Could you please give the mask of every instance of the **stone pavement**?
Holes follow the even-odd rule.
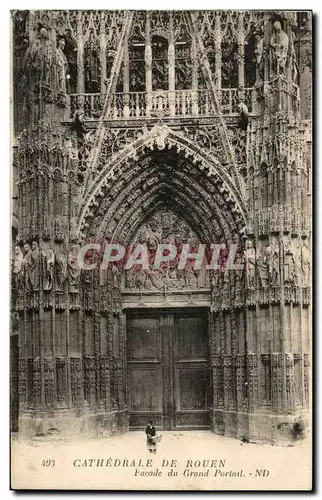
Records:
[[[144,432],[131,432],[116,436],[92,439],[35,438],[29,441],[23,441],[16,437],[12,441],[12,487],[21,488],[97,489],[174,490],[234,490],[271,489],[280,490],[309,489],[311,485],[311,458],[309,440],[300,441],[289,447],[243,443],[235,439],[219,436],[207,431],[173,431],[163,433],[162,441],[158,444],[156,453],[152,454],[147,450]]]

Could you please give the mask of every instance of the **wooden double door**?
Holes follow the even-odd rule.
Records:
[[[201,309],[189,309],[172,311],[156,310],[151,311],[139,310],[127,314],[127,391],[130,425],[131,430],[144,428],[149,420],[153,421],[155,426],[164,430],[181,429],[201,429],[210,427],[210,408],[212,404],[212,393],[209,358],[208,311]]]

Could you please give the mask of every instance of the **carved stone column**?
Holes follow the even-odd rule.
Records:
[[[245,84],[244,65],[244,45],[245,41],[244,30],[243,13],[239,13],[238,45],[238,84],[240,88],[244,88]]]
[[[124,118],[128,118],[130,113],[129,104],[129,89],[130,91],[129,82],[129,60],[128,41],[128,37],[126,37],[124,43],[124,80],[123,84],[124,94]]]
[[[105,21],[105,13],[101,11],[100,18],[100,53],[101,75],[101,93],[104,97],[105,96],[106,90],[106,77],[107,79],[106,70],[106,59],[107,55],[106,50],[107,46],[106,48]]]
[[[150,15],[148,11],[146,14],[146,28],[145,35],[146,33],[145,52],[145,68],[146,90],[147,94],[146,101],[146,113],[149,118],[152,106],[152,49],[151,44],[150,21]]]
[[[221,89],[221,29],[220,24],[221,22],[220,17],[220,13],[218,12],[216,13],[215,30],[215,38],[214,42],[215,46],[215,66],[216,70],[215,74],[214,81],[215,84],[218,89]]]
[[[84,46],[83,31],[82,18],[82,14],[79,10],[77,17],[77,30],[76,34],[77,42],[77,93],[81,94],[85,92],[84,71]]]

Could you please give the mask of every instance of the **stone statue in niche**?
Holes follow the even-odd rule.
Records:
[[[58,41],[58,45],[56,51],[55,57],[56,67],[56,87],[58,92],[66,93],[67,91],[66,81],[69,79],[68,68],[68,63],[67,58],[64,52],[65,46],[65,39],[61,37]]]
[[[40,253],[38,243],[35,241],[32,242],[31,251],[31,264],[29,270],[31,287],[32,291],[38,291],[39,289],[40,266]]]
[[[45,249],[47,250],[42,250],[42,263],[43,285],[43,289],[46,291],[52,290],[54,278],[54,271],[55,257],[54,253],[52,249]]]
[[[19,313],[15,312],[11,312],[11,331],[17,333],[19,333],[20,321]]]
[[[121,273],[120,269],[116,266],[114,265],[111,270],[112,271],[111,275],[112,279],[112,285],[113,289],[117,289],[120,288],[121,284]]]
[[[25,278],[25,285],[27,291],[38,291],[39,289],[40,254],[39,253],[38,243],[33,240],[31,248],[29,244],[27,244],[24,247],[25,253],[22,265],[23,270]]]
[[[191,264],[187,264],[186,267],[184,275],[185,287],[188,288],[197,288],[198,284],[198,279],[194,270]]]
[[[134,270],[135,282],[135,288],[137,288],[140,290],[147,288],[148,278],[148,272],[142,269],[136,272]]]
[[[240,129],[241,130],[245,132],[247,130],[249,119],[249,114],[248,109],[245,103],[241,102],[238,106],[239,113],[239,117],[238,126]]]
[[[80,140],[84,140],[85,139],[85,135],[88,131],[85,124],[84,111],[80,109],[75,112],[74,121],[72,125],[73,130],[76,132],[77,136]]]
[[[168,268],[165,269],[166,272],[164,276],[164,281],[168,288],[169,287],[170,287],[179,280],[179,275],[178,275],[176,267],[171,262],[168,267]]]
[[[303,286],[307,287],[308,286],[310,285],[310,280],[311,262],[311,258],[308,240],[304,240],[303,245],[301,248],[301,262],[302,280]]]
[[[245,261],[246,277],[247,287],[250,289],[255,289],[255,271],[256,255],[252,240],[248,240],[246,245],[245,256]]]
[[[263,78],[263,61],[264,43],[264,39],[261,32],[256,32],[255,35],[255,44],[256,42],[254,54],[256,65],[256,83],[259,83]]]
[[[148,241],[151,239],[153,239],[158,245],[161,241],[162,235],[161,229],[158,224],[156,220],[152,219],[149,224],[148,236],[147,237]]]
[[[77,228],[77,224],[76,217],[72,217],[70,220],[70,240],[73,241],[77,240],[78,234]]]
[[[20,293],[24,291],[24,286],[23,265],[23,261],[24,257],[22,252],[19,246],[16,246],[14,251],[15,255],[14,254],[13,268],[14,280],[17,292]]]
[[[296,286],[300,286],[300,282],[301,276],[300,278],[301,270],[301,249],[300,242],[301,241],[297,240],[297,244],[295,248],[293,253],[294,255],[294,285]]]
[[[135,280],[133,271],[132,269],[125,272],[125,283],[127,288],[131,289],[135,289]]]
[[[31,47],[28,48],[25,55],[23,63],[24,80],[27,78],[28,82],[25,82],[31,89],[40,84],[49,85],[51,82],[51,70],[52,66],[53,52],[51,43],[48,39],[47,29],[43,27],[40,30],[38,38],[34,42]]]
[[[281,24],[279,21],[275,21],[273,25],[273,33],[270,42],[270,46],[271,46],[274,64],[274,69],[276,74],[285,74],[285,70],[287,58],[288,49],[289,45],[289,38],[287,34],[282,30]]]
[[[30,275],[31,257],[31,248],[29,244],[25,244],[24,247],[24,255],[22,263],[22,271],[24,278],[25,284],[25,288],[27,292],[31,291]]]
[[[271,286],[278,286],[279,284],[279,250],[278,243],[276,243],[272,242],[267,244],[265,252],[268,265],[269,282]]]
[[[63,291],[64,289],[64,285],[67,275],[67,266],[66,257],[64,253],[58,253],[56,254],[55,263],[55,282],[56,290],[59,291]]]
[[[295,261],[291,243],[291,241],[287,241],[284,246],[284,285],[289,286],[294,286],[295,284],[295,273],[296,275],[295,266]]]
[[[71,250],[68,255],[68,259],[67,263],[68,269],[69,291],[72,292],[78,292],[79,288],[79,285],[81,269],[79,268],[77,260],[77,256],[79,251],[79,246],[77,245],[72,245]]]
[[[208,274],[204,271],[206,270],[200,269],[202,270],[197,271],[197,287],[200,288],[209,288],[209,281]]]
[[[265,249],[258,248],[256,252],[256,265],[257,267],[260,286],[263,288],[267,288],[268,284],[268,266],[267,257]]]
[[[237,290],[239,291],[244,288],[244,284],[243,280],[244,276],[244,272],[245,262],[244,255],[243,255],[239,253],[236,255],[236,259],[235,261],[236,265],[243,265],[243,268],[237,269],[234,271],[235,277],[235,286],[237,292]]]

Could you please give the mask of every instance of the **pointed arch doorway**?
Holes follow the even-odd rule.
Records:
[[[196,272],[188,266],[182,273],[170,265],[165,269],[141,271],[136,272],[114,269],[102,276],[97,273],[96,281],[100,289],[100,331],[104,347],[104,380],[110,380],[110,386],[102,385],[107,403],[111,401],[112,408],[118,419],[118,428],[142,429],[151,418],[159,429],[199,429],[214,428],[215,405],[233,407],[236,389],[229,384],[229,389],[235,393],[229,398],[223,399],[223,377],[233,376],[234,364],[224,368],[223,355],[237,349],[235,339],[236,325],[234,309],[221,316],[213,311],[232,303],[231,289],[225,287],[225,296],[217,298],[211,273]],[[190,157],[195,147],[163,126],[151,131],[138,142],[137,156],[129,158],[122,157],[117,165],[104,168],[89,191],[79,215],[78,223],[82,234],[122,245],[127,248],[137,243],[145,243],[152,251],[157,243],[189,244],[191,248],[204,244],[239,242],[244,229],[245,219],[237,189],[228,173],[214,161],[205,168],[202,157]],[[155,136],[157,132],[168,136]]]

